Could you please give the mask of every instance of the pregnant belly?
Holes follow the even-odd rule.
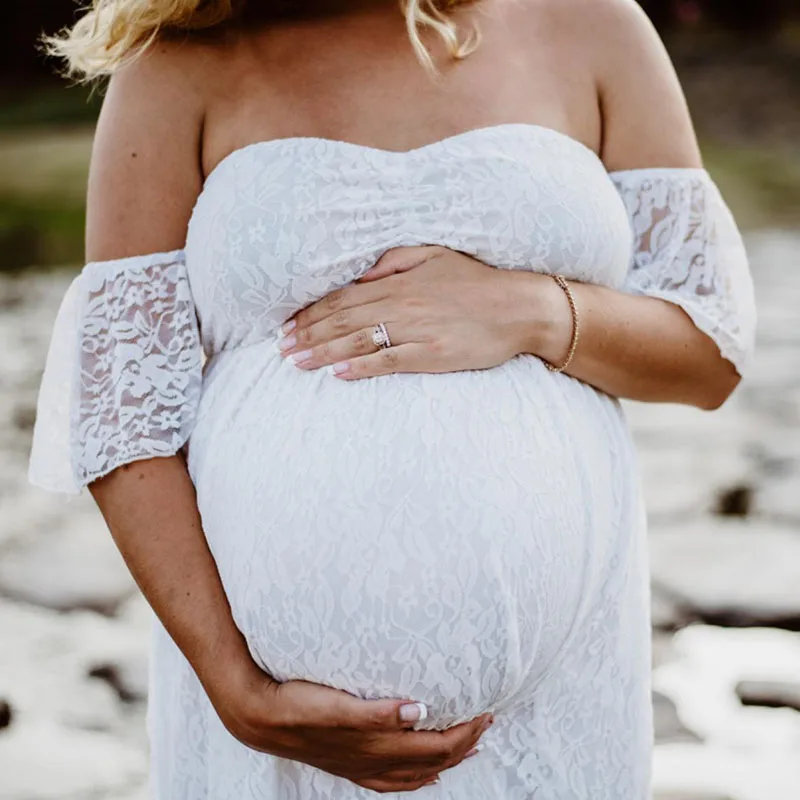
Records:
[[[572,379],[550,375],[535,358],[519,357],[493,370],[445,375],[395,375],[348,384],[323,371],[306,373],[257,346],[222,357],[205,389],[199,420],[190,443],[189,462],[204,526],[237,622],[259,664],[279,680],[300,678],[340,688],[363,697],[409,697],[428,703],[431,727],[441,727],[525,700],[557,659],[595,593],[620,541],[620,505],[629,502],[631,469],[627,431],[617,403]]]

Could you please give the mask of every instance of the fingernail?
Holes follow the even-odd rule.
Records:
[[[291,333],[295,329],[296,325],[296,320],[289,320],[281,326],[281,330],[284,335]]]
[[[436,785],[440,783],[440,778],[436,778],[430,781],[425,784],[426,786],[431,785]]]
[[[347,362],[340,362],[333,364],[331,370],[334,375],[342,374],[350,369],[350,364]]]
[[[428,715],[427,705],[418,702],[402,705],[399,710],[399,716],[401,720],[406,722],[417,721],[422,721],[426,719]]]
[[[278,345],[281,351],[285,351],[290,349],[294,347],[297,343],[297,339],[295,335],[291,335],[283,338],[279,340]]]
[[[309,359],[312,354],[312,350],[305,350],[291,355],[290,357],[294,364],[298,364],[303,362]]]
[[[484,743],[479,743],[470,751],[466,754],[465,758],[469,758],[474,756],[481,752],[484,748]]]

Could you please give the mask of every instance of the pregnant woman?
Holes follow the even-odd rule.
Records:
[[[365,800],[378,792],[414,792],[433,800],[643,800],[648,796],[651,735],[646,543],[636,464],[619,397],[717,408],[733,392],[751,350],[755,317],[746,257],[734,221],[702,164],[682,95],[664,50],[642,11],[630,0],[482,0],[476,3],[373,0],[96,0],[94,9],[51,45],[79,75],[112,75],[95,142],[88,198],[88,265],[72,285],[59,313],[40,395],[30,477],[54,491],[90,488],[136,580],[156,613],[149,716],[153,796],[161,800]]]

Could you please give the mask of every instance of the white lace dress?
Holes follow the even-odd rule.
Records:
[[[238,624],[257,662],[278,680],[302,677],[366,697],[406,697],[427,703],[431,714],[423,726],[442,728],[490,710],[497,716],[480,755],[442,774],[441,784],[417,792],[430,800],[641,800],[648,796],[651,737],[648,578],[644,521],[631,438],[618,401],[523,354],[491,370],[434,375],[409,373],[345,383],[324,370],[304,372],[276,355],[277,327],[296,311],[360,276],[390,247],[436,243],[467,253],[501,269],[533,269],[679,303],[741,371],[753,344],[754,310],[746,257],[735,224],[706,171],[661,168],[608,174],[596,154],[563,134],[531,124],[508,124],[469,132],[408,152],[392,152],[328,140],[299,138],[258,143],[230,154],[210,175],[196,204],[183,251],[88,265],[75,281],[61,309],[42,386],[31,468],[33,482],[58,490],[75,490],[127,461],[175,453],[185,446],[207,537]],[[159,800],[365,800],[374,794],[308,766],[252,752],[227,734],[185,660],[159,625],[154,636],[150,713],[153,797]]]

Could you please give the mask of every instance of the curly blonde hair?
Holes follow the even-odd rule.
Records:
[[[123,65],[137,58],[163,33],[209,29],[231,21],[248,0],[92,0],[92,5],[73,27],[56,36],[44,38],[47,53],[65,60],[69,76],[85,81],[112,74]],[[430,54],[421,39],[421,30],[428,27],[443,40],[450,56],[455,59],[463,59],[476,48],[479,38],[475,30],[462,40],[450,15],[451,8],[471,2],[471,0],[399,0],[413,49],[424,66],[432,72],[436,69]]]

